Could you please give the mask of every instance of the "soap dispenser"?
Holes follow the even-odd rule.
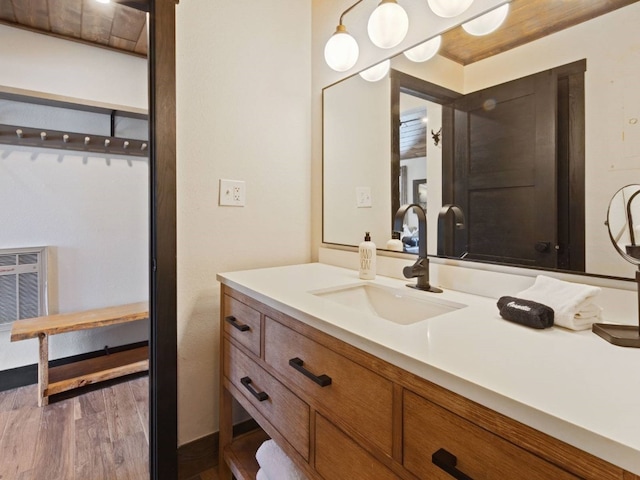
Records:
[[[376,245],[371,240],[370,233],[366,232],[363,242],[360,243],[359,248],[359,260],[360,264],[359,275],[359,279],[370,280],[375,279],[376,271]]]
[[[388,241],[386,246],[387,250],[402,252],[403,252],[403,243],[400,239],[401,232],[397,231],[393,231],[392,234],[392,238]]]

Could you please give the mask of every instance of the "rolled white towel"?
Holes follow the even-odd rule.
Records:
[[[307,477],[295,466],[291,460],[277,444],[272,440],[267,440],[261,444],[256,453],[256,458],[260,466],[260,470],[263,470],[269,480],[307,480]]]
[[[582,330],[590,328],[592,323],[597,322],[601,317],[602,308],[592,303],[595,297],[600,293],[601,289],[593,286],[568,282],[541,275],[538,275],[533,286],[518,293],[514,296],[547,305],[554,310],[554,324],[563,327],[574,330]]]
[[[265,472],[262,468],[260,468],[257,473],[256,476],[256,480],[270,480],[266,473]]]

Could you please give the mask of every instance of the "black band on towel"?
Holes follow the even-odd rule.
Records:
[[[542,329],[551,327],[554,323],[554,310],[550,307],[533,301],[507,296],[502,296],[497,303],[501,317],[507,320],[537,329]]]

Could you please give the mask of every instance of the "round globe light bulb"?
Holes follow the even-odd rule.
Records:
[[[343,25],[339,25],[334,33],[326,43],[324,51],[325,60],[328,66],[334,70],[340,72],[348,70],[354,66],[358,59],[359,53],[359,48],[355,39],[348,33]]]
[[[430,59],[435,56],[439,49],[441,45],[442,37],[439,35],[404,52],[404,55],[410,60],[414,62],[424,62]]]
[[[428,0],[428,4],[431,10],[437,15],[444,18],[449,18],[457,16],[461,14],[469,8],[473,2],[473,0]]]
[[[409,21],[406,11],[394,0],[383,0],[372,13],[368,22],[368,33],[371,40],[374,44],[380,48],[391,48],[396,46],[404,40],[408,31]]]
[[[487,13],[468,22],[462,24],[463,29],[468,33],[475,36],[482,36],[491,33],[499,28],[506,18],[509,10],[509,4],[507,3]]]
[[[365,80],[371,82],[375,82],[380,80],[385,77],[388,72],[390,68],[390,60],[386,60],[367,69],[363,71],[358,74]]]

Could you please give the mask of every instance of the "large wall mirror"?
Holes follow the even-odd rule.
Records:
[[[608,200],[623,185],[640,182],[640,38],[635,30],[640,21],[640,2],[593,2],[581,9],[579,19],[566,2],[543,0],[512,0],[508,19],[499,30],[485,37],[471,37],[459,27],[444,33],[439,54],[424,63],[411,62],[403,53],[391,59],[391,73],[373,83],[356,74],[323,90],[323,243],[356,246],[368,230],[380,250],[392,236],[392,218],[399,204],[418,203],[426,207],[428,222],[428,253],[453,258],[632,279],[635,269],[610,251],[606,222]],[[465,229],[454,231],[446,249],[438,245],[438,214],[444,204],[457,204],[465,213]],[[414,253],[415,220],[407,216],[401,235],[405,240],[405,252]]]

